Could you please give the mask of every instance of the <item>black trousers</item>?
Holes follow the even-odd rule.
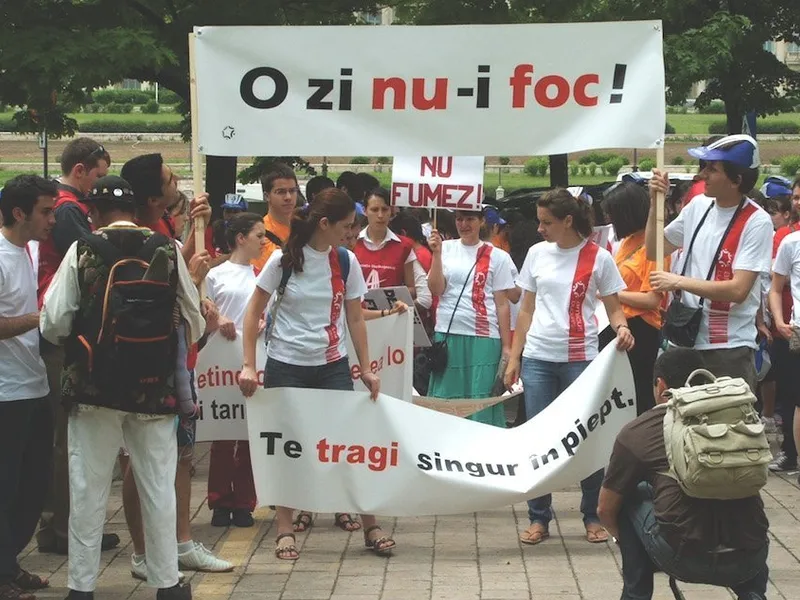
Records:
[[[13,579],[18,569],[17,556],[29,543],[36,529],[50,481],[53,446],[53,413],[47,398],[0,402],[0,584],[7,583]]]
[[[650,325],[639,316],[628,320],[628,325],[635,340],[635,346],[628,354],[632,369],[637,399],[637,417],[654,406],[655,406],[653,370],[660,346],[660,331]],[[610,326],[599,333],[600,350],[615,340],[616,335]]]

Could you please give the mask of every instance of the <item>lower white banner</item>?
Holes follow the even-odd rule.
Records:
[[[365,392],[341,392],[286,388],[259,391],[248,402],[250,452],[259,505],[279,505],[319,512],[354,512],[393,516],[412,516],[465,513],[502,506],[562,489],[578,482],[607,464],[617,434],[636,414],[635,390],[628,358],[611,344],[593,361],[579,379],[541,413],[520,427],[506,430],[434,411],[382,394],[374,404]]]
[[[247,415],[251,408],[253,399],[245,400],[238,387],[238,379],[243,361],[241,332],[237,332],[236,340],[230,341],[217,334],[213,336],[198,356],[195,384],[200,412],[197,424],[196,441],[243,440],[248,439]],[[373,371],[378,373],[381,379],[381,388],[385,393],[408,402],[412,400],[413,334],[413,310],[401,315],[393,315],[366,322]],[[361,381],[355,351],[348,336],[347,345],[355,391],[366,391]],[[262,334],[257,342],[256,364],[261,366],[258,371],[259,383],[263,385],[264,367],[266,360],[266,351]],[[256,396],[264,393],[262,389]]]

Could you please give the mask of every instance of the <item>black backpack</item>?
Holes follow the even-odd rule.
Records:
[[[173,242],[161,234],[152,234],[143,244],[137,239],[138,251],[131,247],[120,248],[100,235],[90,235],[82,239],[108,269],[108,275],[89,311],[77,320],[75,330],[78,349],[78,361],[83,362],[92,382],[101,394],[153,393],[165,388],[176,367],[177,353],[177,338],[176,327],[179,311],[177,304],[177,264],[162,249]],[[172,272],[169,276],[169,261],[172,261]]]

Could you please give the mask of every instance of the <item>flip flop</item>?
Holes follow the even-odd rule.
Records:
[[[293,528],[294,532],[299,533],[307,531],[311,526],[313,522],[313,514],[307,511],[300,511],[296,517],[293,522]]]
[[[362,528],[361,523],[353,519],[349,513],[335,513],[335,519],[334,524],[345,532],[352,532],[360,530]]]
[[[609,538],[609,534],[605,529],[598,525],[590,525],[586,527],[586,538],[589,543],[593,543],[598,544],[607,542]]]
[[[299,553],[295,543],[295,537],[293,533],[286,533],[277,536],[276,540],[275,557],[282,560],[294,561],[299,559]],[[283,539],[288,539],[291,538],[291,543],[281,543]]]
[[[524,531],[519,535],[519,539],[523,544],[534,545],[539,544],[550,537],[549,530],[540,523],[533,523]]]
[[[385,535],[372,539],[368,538],[370,533],[376,530],[380,531],[382,527],[375,525],[365,530],[364,535],[365,547],[373,551],[376,555],[385,556],[390,554],[396,548],[396,543],[390,536]]]

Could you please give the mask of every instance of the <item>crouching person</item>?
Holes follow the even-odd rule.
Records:
[[[183,320],[189,344],[197,341],[204,328],[198,296],[182,256],[170,239],[134,224],[135,202],[129,183],[118,177],[110,176],[99,179],[87,198],[96,232],[81,238],[70,247],[45,296],[40,325],[42,334],[49,342],[65,345],[65,362],[62,380],[62,401],[69,412],[68,435],[71,512],[69,522],[69,600],[92,600],[99,568],[102,532],[114,463],[120,446],[128,448],[141,495],[148,553],[148,583],[157,589],[158,600],[190,600],[191,588],[179,586],[177,547],[175,543],[176,514],[175,481],[177,455],[174,414],[179,411],[175,377],[178,350],[177,325]]]
[[[660,356],[654,367],[656,406],[625,426],[617,438],[600,494],[598,513],[602,523],[619,542],[623,565],[623,583],[622,600],[648,600],[653,597],[654,571],[660,570],[680,581],[730,587],[740,600],[762,600],[766,598],[768,541],[768,523],[761,498],[756,490],[754,495],[730,500],[705,499],[689,496],[675,478],[666,474],[670,471],[664,432],[664,420],[667,413],[665,391],[684,386],[690,374],[703,366],[702,356],[696,350],[677,348]],[[754,436],[756,446],[763,435]]]

